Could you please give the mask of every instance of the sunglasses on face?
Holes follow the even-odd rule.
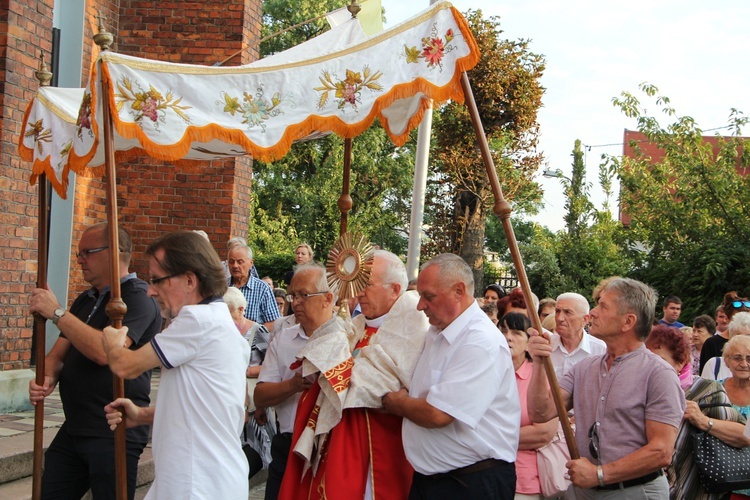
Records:
[[[739,308],[743,307],[750,308],[750,301],[748,300],[737,300],[732,302],[732,306],[735,308]]]

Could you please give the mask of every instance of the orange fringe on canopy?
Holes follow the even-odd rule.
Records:
[[[357,123],[348,125],[337,117],[324,117],[312,115],[302,122],[288,127],[280,140],[272,147],[264,148],[250,141],[242,131],[226,129],[214,124],[199,127],[189,126],[184,135],[177,143],[167,146],[157,144],[149,140],[137,124],[121,122],[116,112],[111,113],[114,127],[120,136],[127,139],[137,139],[147,154],[152,157],[173,162],[182,158],[187,154],[193,142],[209,142],[216,139],[240,146],[254,158],[266,162],[277,160],[287,153],[293,142],[316,132],[330,131],[344,138],[352,138],[364,132],[379,117],[394,144],[401,147],[408,139],[410,131],[421,122],[424,112],[430,105],[428,101],[423,99],[414,115],[410,118],[404,131],[399,134],[393,134],[388,131],[386,118],[379,114],[396,100],[413,96],[419,92],[438,103],[452,100],[463,103],[464,97],[460,81],[462,73],[474,67],[479,61],[479,49],[465,20],[455,7],[451,7],[460,29],[471,50],[470,54],[456,61],[453,78],[448,84],[439,87],[419,78],[410,83],[395,86],[382,96],[377,98],[373,107],[366,117]],[[79,173],[85,170],[103,174],[104,166],[86,167],[103,138],[96,135],[91,152],[79,157],[71,150],[69,162],[70,168]],[[117,109],[113,84],[106,62],[101,62],[102,85],[111,110]],[[92,103],[91,118],[93,131],[99,130],[96,121],[96,88],[92,85]],[[98,76],[95,66],[91,74],[92,81]]]

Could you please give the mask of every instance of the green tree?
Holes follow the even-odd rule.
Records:
[[[740,112],[732,108],[729,118],[730,137],[715,136],[713,142],[705,140],[702,131],[691,117],[678,116],[667,97],[659,95],[657,87],[643,83],[639,89],[659,107],[672,122],[663,127],[654,116],[648,115],[635,95],[625,92],[612,101],[626,116],[637,119],[638,130],[664,153],[660,161],[654,161],[636,144],[630,144],[635,150],[634,158],[625,157],[616,162],[621,182],[621,206],[631,217],[629,240],[636,267],[633,275],[654,286],[662,295],[675,294],[683,299],[683,318],[688,321],[698,314],[711,313],[727,291],[734,290],[747,294],[750,275],[750,251],[746,243],[750,234],[747,222],[750,209],[750,180],[746,175],[750,162],[750,143],[739,134],[748,119]]]
[[[580,145],[580,141],[576,140],[573,155],[573,178],[565,183],[567,232],[558,234],[558,240],[556,248],[561,273],[564,277],[564,289],[557,290],[557,294],[572,290],[590,299],[593,288],[603,279],[615,275],[625,276],[631,271],[631,261],[623,245],[624,238],[620,222],[613,219],[609,201],[612,195],[613,179],[617,173],[613,163],[604,157],[599,169],[599,183],[606,197],[601,210],[597,210],[588,198],[588,186],[585,182],[586,176],[586,169]]]
[[[536,119],[544,90],[540,81],[545,66],[543,57],[530,51],[527,40],[510,41],[503,38],[498,17],[483,18],[481,11],[467,11],[466,17],[479,46],[482,57],[478,65],[469,72],[469,78],[505,197],[520,211],[531,209],[540,199],[541,194],[533,175],[541,164],[542,156],[537,150],[538,126]],[[436,110],[432,156],[438,170],[430,180],[430,225],[431,251],[451,251],[462,256],[474,270],[478,285],[482,283],[485,228],[492,193],[467,108],[464,104],[450,103]]]
[[[564,218],[569,235],[574,238],[579,236],[582,229],[587,227],[587,223],[592,213],[594,208],[589,198],[590,184],[586,182],[586,167],[584,161],[584,153],[581,147],[581,141],[577,139],[574,144],[574,149],[571,155],[573,158],[572,169],[572,173],[569,179],[565,177],[558,171],[558,175],[564,187],[566,200],[564,207],[566,211]]]

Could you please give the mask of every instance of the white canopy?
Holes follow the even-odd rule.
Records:
[[[281,158],[295,141],[332,133],[348,138],[359,135],[378,118],[396,145],[404,144],[411,129],[417,126],[429,101],[463,100],[460,75],[478,63],[479,55],[475,40],[463,16],[447,2],[438,3],[402,24],[364,40],[358,23],[343,24],[333,36],[330,31],[302,45],[250,65],[234,67],[214,67],[160,62],[103,51],[92,68],[87,89],[41,88],[26,113],[19,151],[23,158],[34,162],[31,183],[44,171],[59,194],[63,197],[69,171],[101,175],[104,164],[102,98],[109,99],[115,133],[115,151],[143,150],[150,156],[170,161],[187,159],[208,160],[249,154],[263,161]]]

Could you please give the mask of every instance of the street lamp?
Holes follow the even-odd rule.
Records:
[[[571,179],[564,175],[560,169],[554,170],[550,169],[546,169],[543,173],[543,177],[550,178],[563,178],[569,180],[567,181],[571,181]]]

